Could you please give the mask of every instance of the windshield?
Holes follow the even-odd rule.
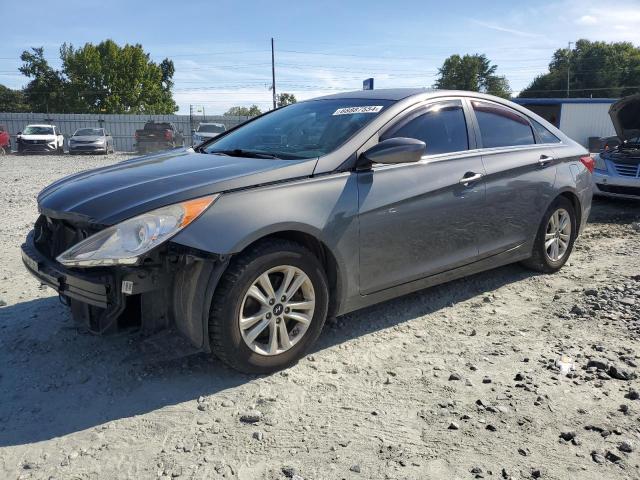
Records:
[[[26,135],[52,135],[53,133],[53,128],[51,127],[37,126],[28,126],[24,129],[23,134]]]
[[[152,122],[144,125],[144,130],[164,130],[169,129],[171,128],[170,124],[166,123],[156,123]]]
[[[79,129],[75,132],[73,136],[102,136],[104,135],[103,130],[102,128],[85,128],[83,129]]]
[[[293,104],[275,111],[248,123],[210,143],[204,149],[204,153],[220,153],[241,155],[252,153],[259,153],[283,159],[304,159],[322,156],[332,152],[377,116],[392,101],[375,99],[333,99],[309,101]]]
[[[210,124],[204,124],[199,126],[198,131],[198,132],[213,133],[221,133],[225,131],[226,130],[224,125]]]

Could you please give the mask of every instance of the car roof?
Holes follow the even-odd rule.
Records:
[[[321,99],[343,99],[347,98],[352,99],[373,99],[397,101],[412,96],[436,91],[434,89],[424,88],[392,88],[394,89],[361,90],[348,92],[344,92],[325,96],[315,98],[314,100]]]

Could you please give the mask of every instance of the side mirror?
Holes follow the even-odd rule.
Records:
[[[22,131],[18,131],[16,135],[21,135],[22,133]]]
[[[374,163],[389,164],[395,164],[416,162],[420,160],[426,151],[426,146],[425,142],[411,138],[398,137],[384,140],[369,149],[362,154],[359,162],[362,166]]]

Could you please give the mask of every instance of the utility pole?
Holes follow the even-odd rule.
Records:
[[[272,76],[272,87],[273,105],[273,109],[276,109],[277,105],[276,104],[276,93],[275,72],[275,66],[274,45],[274,40],[272,36],[271,40],[271,44]]]
[[[567,67],[567,86],[566,95],[568,99],[570,96],[570,81],[571,51],[571,47],[574,42],[568,42]]]

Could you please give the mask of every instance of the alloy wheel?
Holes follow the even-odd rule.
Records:
[[[287,264],[269,269],[256,278],[245,293],[239,312],[238,323],[242,337],[248,347],[258,354],[270,356],[284,353],[300,341],[307,331],[312,321],[315,307],[315,291],[310,278],[299,268]]]
[[[545,252],[550,261],[557,262],[562,259],[568,250],[570,242],[572,225],[571,224],[571,218],[567,210],[560,208],[555,211],[550,217],[546,228],[545,239]]]

